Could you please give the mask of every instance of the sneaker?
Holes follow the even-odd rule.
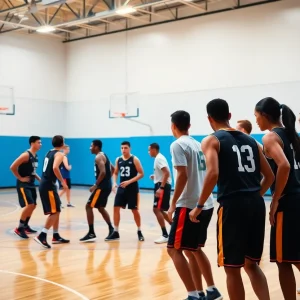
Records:
[[[108,235],[105,239],[105,240],[109,238],[112,234],[114,232],[114,228],[113,227],[109,229],[109,234]]]
[[[92,242],[97,240],[96,235],[93,233],[88,233],[87,235],[80,239],[80,242]]]
[[[30,226],[27,226],[25,229],[25,233],[28,234],[32,234],[37,233],[37,231],[32,229]]]
[[[189,297],[183,300],[199,300],[199,298],[192,296],[187,296]]]
[[[223,298],[219,291],[217,290],[219,289],[213,288],[213,291],[208,291],[207,289],[206,293],[207,291],[206,299],[209,300],[222,300]]]
[[[113,232],[110,236],[105,239],[105,241],[109,241],[107,242],[112,241],[119,240],[120,238],[119,232],[115,231],[113,231]]]
[[[70,242],[70,240],[67,240],[58,235],[52,238],[52,244],[65,244]]]
[[[28,239],[30,238],[26,235],[25,230],[24,228],[15,228],[14,233],[15,234],[19,236],[20,238],[24,239]]]
[[[72,204],[70,203],[66,205],[68,206],[66,207],[76,207]]]
[[[41,234],[33,239],[35,240],[35,241],[43,247],[47,249],[49,249],[52,247],[47,243],[46,236],[41,236]]]
[[[167,243],[168,241],[168,237],[165,237],[163,236],[158,239],[154,241],[154,243],[159,244]]]
[[[199,295],[199,300],[207,300],[206,296],[204,292],[200,292]]]
[[[139,241],[144,241],[145,240],[143,235],[141,231],[139,231],[137,232]]]

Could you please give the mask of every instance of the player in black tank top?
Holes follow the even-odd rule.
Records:
[[[259,300],[270,300],[269,292],[266,278],[258,265],[262,255],[264,243],[265,223],[265,203],[262,197],[274,180],[274,175],[261,149],[253,138],[230,127],[229,122],[231,116],[227,102],[221,99],[214,99],[207,104],[207,111],[210,124],[215,132],[204,139],[201,143],[206,160],[207,171],[202,191],[197,206],[190,214],[190,220],[197,223],[197,217],[201,211],[207,199],[213,191],[216,184],[218,188],[218,200],[220,204],[218,211],[217,231],[218,265],[226,268],[228,294],[230,299],[246,300],[242,281],[240,268],[244,267],[254,286],[261,286],[255,291]],[[260,172],[264,177],[260,187]]]
[[[139,159],[135,156],[131,155],[130,150],[130,143],[126,141],[121,144],[122,157],[117,157],[115,165],[115,170],[113,178],[113,185],[114,189],[117,189],[114,206],[114,218],[115,222],[114,227],[114,231],[109,237],[104,240],[108,241],[119,240],[120,236],[118,231],[120,220],[120,211],[121,207],[131,209],[137,226],[137,232],[139,241],[145,241],[141,231],[141,219],[139,211],[139,190],[138,181],[144,176],[144,172]],[[117,183],[118,175],[120,172],[120,184],[118,187]]]
[[[57,178],[60,181],[64,189],[68,189],[68,187],[64,181],[62,176],[60,172],[60,166],[63,160],[64,155],[61,151],[64,146],[64,137],[59,135],[53,137],[52,142],[54,149],[49,150],[44,158],[43,167],[43,172],[41,182],[39,188],[40,197],[42,202],[44,213],[45,215],[49,215],[44,227],[41,232],[38,236],[33,239],[44,248],[52,248],[47,242],[47,234],[49,229],[53,226],[53,233],[52,244],[69,243],[69,240],[64,239],[60,236],[58,232],[59,222],[59,218],[61,207],[61,202],[59,196],[57,192],[56,183]]]
[[[79,240],[82,242],[91,242],[96,240],[96,235],[94,229],[94,217],[93,208],[97,208],[108,225],[109,231],[107,238],[111,235],[114,229],[111,223],[109,214],[105,208],[107,204],[108,198],[110,194],[112,189],[112,185],[111,181],[112,173],[114,169],[107,155],[102,152],[102,141],[98,140],[93,140],[90,147],[91,153],[96,155],[95,160],[94,166],[95,178],[96,182],[90,189],[91,194],[88,201],[86,205],[86,212],[89,229],[88,233],[84,237]]]
[[[268,97],[258,102],[255,108],[255,112],[257,123],[262,131],[270,130],[263,138],[264,151],[275,174],[276,180],[271,188],[272,196],[272,200],[270,212],[271,233],[270,246],[270,260],[277,263],[279,270],[279,277],[284,299],[291,300],[296,300],[296,289],[295,278],[292,267],[293,263],[300,271],[300,245],[299,241],[300,229],[300,139],[295,127],[296,117],[292,110],[287,105],[281,105],[275,99]]]
[[[17,189],[19,201],[20,206],[23,208],[18,227],[14,231],[15,234],[24,239],[28,239],[27,234],[36,233],[37,231],[30,228],[28,224],[29,221],[33,212],[36,207],[36,201],[37,197],[35,185],[35,179],[40,181],[40,177],[36,174],[36,170],[38,166],[38,158],[37,153],[41,147],[41,142],[40,137],[36,136],[31,136],[29,139],[30,149],[19,156],[13,163],[10,168],[13,173],[17,179]]]

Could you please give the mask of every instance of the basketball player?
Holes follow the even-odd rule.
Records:
[[[60,206],[61,202],[57,192],[56,183],[57,178],[61,182],[63,189],[69,189],[63,178],[60,172],[60,166],[63,161],[64,155],[60,150],[62,150],[64,146],[64,136],[58,135],[53,137],[52,144],[54,148],[48,151],[44,160],[42,177],[39,188],[40,197],[42,202],[44,213],[45,215],[49,215],[46,222],[44,227],[41,232],[38,236],[33,239],[44,248],[52,248],[47,242],[47,234],[49,229],[53,226],[53,235],[52,244],[69,243],[69,240],[64,239],[60,236],[58,232],[60,211]]]
[[[87,218],[89,226],[89,231],[86,236],[80,239],[81,242],[90,242],[96,240],[96,236],[94,230],[94,219],[93,208],[97,208],[108,225],[109,231],[107,238],[113,233],[114,229],[111,223],[109,215],[105,208],[107,204],[108,198],[111,192],[112,188],[111,178],[114,168],[111,164],[109,159],[106,154],[102,152],[102,142],[99,140],[93,140],[90,149],[91,153],[96,155],[95,160],[94,168],[95,172],[96,182],[90,189],[91,194],[88,201],[86,205],[86,210]]]
[[[240,120],[237,122],[236,129],[248,135],[250,135],[252,131],[252,125],[250,121],[248,120]],[[258,142],[257,142],[259,146],[263,148],[262,144],[261,144]]]
[[[66,192],[67,203],[67,207],[76,207],[70,202],[71,192],[71,184],[70,171],[72,168],[72,167],[69,163],[68,157],[67,156],[70,152],[70,147],[67,145],[65,145],[63,149],[64,156],[63,161],[63,162],[60,166],[60,171],[62,175],[62,176],[66,183],[68,187],[68,189],[67,190],[63,189],[61,191],[59,194],[60,199]]]
[[[210,194],[209,199],[200,218],[201,223],[194,223],[189,220],[189,213],[195,206],[200,195],[201,187],[205,173],[205,161],[201,149],[201,144],[189,136],[190,120],[190,114],[184,111],[177,111],[171,115],[172,131],[176,141],[172,143],[171,147],[172,161],[174,169],[175,189],[172,201],[168,212],[170,220],[175,211],[168,242],[168,252],[173,261],[178,273],[182,280],[188,292],[188,298],[185,300],[192,300],[197,299],[222,300],[223,298],[214,285],[210,262],[201,248],[205,244],[207,236],[207,229],[211,219],[214,205],[212,194]],[[203,275],[208,285],[206,297],[202,289],[201,272]],[[183,250],[189,259],[189,264],[183,254]],[[201,286],[201,290],[197,291],[197,286]]]
[[[132,211],[137,228],[138,240],[140,241],[144,241],[144,237],[141,231],[141,219],[139,211],[139,191],[138,180],[144,177],[144,172],[141,164],[138,158],[132,155],[130,151],[131,150],[129,141],[125,141],[121,143],[121,148],[122,156],[117,158],[115,164],[115,169],[113,177],[113,186],[117,191],[115,199],[114,208],[114,231],[109,237],[104,240],[109,241],[119,240],[120,236],[119,234],[120,212],[121,207],[125,209],[127,205],[127,207]],[[121,185],[117,186],[117,179],[120,170],[120,184]]]
[[[261,300],[270,300],[267,281],[258,264],[261,258],[263,250],[265,227],[265,205],[263,196],[274,180],[274,175],[261,149],[253,138],[230,127],[229,121],[231,116],[227,102],[221,99],[214,99],[207,104],[208,119],[212,128],[215,132],[207,137],[202,142],[202,149],[206,159],[207,171],[200,197],[196,207],[190,214],[191,222],[199,222],[196,216],[203,214],[202,209],[217,183],[218,189],[218,201],[220,205],[218,211],[218,266],[224,266],[227,277],[227,284],[228,292],[230,300],[245,300],[245,293],[240,269],[244,268],[249,277],[256,296]],[[261,173],[263,177],[260,185]]]
[[[28,234],[36,233],[37,231],[33,230],[28,224],[32,214],[36,207],[36,202],[37,196],[35,184],[35,178],[40,182],[40,177],[36,174],[36,170],[38,166],[38,158],[37,153],[40,149],[42,144],[40,137],[36,136],[31,136],[29,139],[30,149],[20,155],[13,163],[9,168],[17,179],[17,191],[20,205],[23,209],[21,215],[18,227],[14,231],[14,233],[23,239],[28,239],[27,233]]]
[[[257,123],[262,131],[270,130],[263,138],[264,152],[274,172],[276,179],[271,187],[272,199],[270,211],[271,234],[270,247],[270,258],[271,262],[276,262],[279,270],[279,278],[284,299],[289,300],[296,300],[296,285],[295,278],[292,266],[295,265],[300,271],[300,245],[299,241],[300,231],[299,219],[300,211],[300,138],[295,128],[296,116],[289,107],[283,104],[280,105],[275,99],[268,97],[258,102],[255,108],[255,114]]]
[[[160,244],[168,242],[168,233],[165,224],[165,219],[170,225],[171,223],[166,212],[169,208],[170,197],[171,193],[171,178],[170,169],[167,161],[165,157],[159,152],[160,148],[157,143],[153,143],[149,145],[148,151],[150,156],[155,158],[154,163],[154,174],[150,178],[154,180],[154,200],[153,211],[161,228],[162,232],[162,236],[158,239],[153,242]]]

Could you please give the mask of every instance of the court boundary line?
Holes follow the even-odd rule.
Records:
[[[66,290],[74,294],[84,300],[91,300],[85,296],[77,291],[71,288],[55,282],[42,278],[34,276],[21,273],[11,271],[1,270],[0,269],[0,273],[10,274],[14,275],[21,276],[37,280],[52,284],[53,285],[60,287],[65,290]]]
[[[12,205],[16,207],[16,209],[10,212],[3,214],[0,215],[0,217],[4,217],[14,213],[20,210],[20,206],[17,205],[17,204],[7,201],[0,201],[0,202],[4,202]]]

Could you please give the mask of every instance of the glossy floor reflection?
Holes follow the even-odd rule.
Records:
[[[95,228],[98,239],[96,243],[82,244],[78,240],[87,233],[87,226],[84,207],[90,192],[85,188],[72,190],[72,201],[76,208],[66,208],[62,210],[60,232],[63,237],[70,238],[71,243],[66,245],[53,245],[52,250],[45,250],[33,241],[33,237],[28,241],[21,240],[13,234],[13,230],[17,224],[20,214],[15,190],[0,190],[0,240],[1,244],[0,255],[0,299],[28,299],[32,300],[49,299],[62,299],[66,300],[79,299],[147,299],[182,300],[186,295],[185,290],[166,251],[166,245],[157,245],[152,242],[161,234],[152,211],[152,193],[141,193],[141,204],[142,227],[146,242],[138,242],[135,225],[130,211],[122,211],[120,229],[120,242],[105,243],[103,239],[107,236],[108,230],[99,213],[95,212]],[[215,236],[216,216],[216,211],[209,228],[209,236],[205,250],[212,263],[215,280],[218,287],[224,296],[228,300],[224,271],[216,266],[216,240]],[[269,225],[266,223],[266,236],[265,251],[262,266],[268,279],[272,300],[283,300],[279,285],[276,265],[268,263]],[[39,200],[38,206],[31,220],[31,226],[37,229],[41,229],[45,220]],[[257,299],[252,291],[248,278],[244,276],[245,280],[246,299],[252,300]],[[112,194],[108,206],[108,211],[112,214],[113,196]],[[51,234],[47,237],[50,242]]]

